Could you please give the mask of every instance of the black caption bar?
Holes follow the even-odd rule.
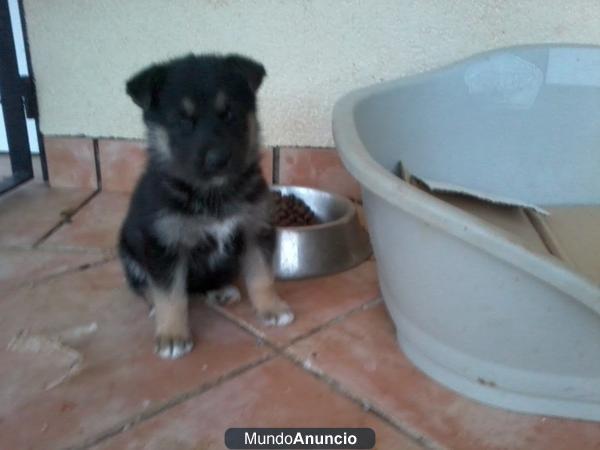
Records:
[[[225,434],[225,444],[228,449],[321,449],[372,449],[375,445],[375,432],[368,428],[229,428]]]

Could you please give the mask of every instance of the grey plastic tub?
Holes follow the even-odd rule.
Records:
[[[435,71],[350,92],[336,104],[333,115],[334,138],[344,164],[362,185],[364,206],[376,258],[383,297],[395,323],[400,346],[415,365],[437,381],[469,397],[493,405],[524,412],[600,421],[600,48],[562,45],[513,47],[485,53]],[[400,160],[407,172],[443,190],[473,193],[489,201],[439,194],[392,173]],[[549,212],[548,216],[518,205],[534,205]],[[493,201],[516,206],[495,206]]]

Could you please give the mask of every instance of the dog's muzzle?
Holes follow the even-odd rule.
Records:
[[[230,152],[224,150],[216,149],[210,149],[206,154],[204,158],[204,162],[203,167],[205,171],[210,172],[215,172],[220,170],[226,167],[230,160],[231,156]]]

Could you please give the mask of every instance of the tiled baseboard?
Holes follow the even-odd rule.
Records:
[[[97,180],[94,150],[94,145],[92,139],[80,138],[56,138],[44,138],[44,147],[47,161],[49,181],[52,186],[62,187],[94,189],[98,187]]]
[[[354,200],[359,200],[361,196],[360,187],[357,181],[347,171],[343,165],[335,148],[280,147],[279,152],[279,160],[277,165],[279,170],[279,176],[278,180],[280,184],[285,184],[307,186],[338,193]]]
[[[98,188],[108,191],[131,192],[145,165],[146,159],[145,141],[139,140],[105,139],[94,139],[74,137],[44,137],[50,184],[57,187]],[[308,186],[338,193],[354,200],[360,200],[360,186],[343,166],[335,148],[278,147],[270,147],[263,149],[261,165],[266,179],[270,182]]]

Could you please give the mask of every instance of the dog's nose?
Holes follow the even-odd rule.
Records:
[[[206,170],[211,171],[215,171],[223,168],[228,162],[230,158],[229,152],[223,150],[215,149],[211,149],[206,153],[204,161],[204,166]]]

